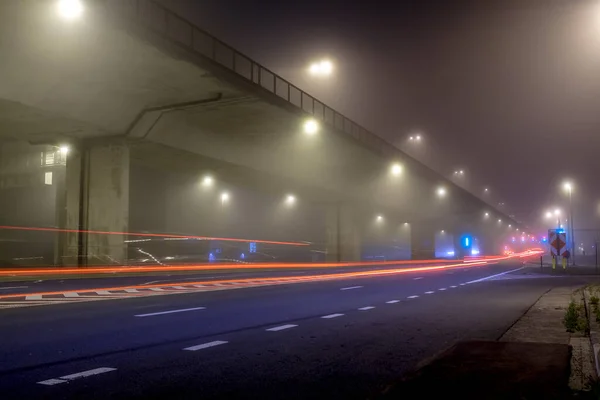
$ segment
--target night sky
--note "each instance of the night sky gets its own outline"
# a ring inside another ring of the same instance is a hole
[[[599,227],[600,176],[600,2],[568,0],[387,1],[163,0],[162,2],[208,31],[359,123],[448,176],[461,167],[467,172],[464,186],[480,195],[484,186],[490,186],[493,203],[505,202],[507,212],[532,226],[546,227],[542,220],[543,211],[552,206],[567,208],[566,197],[559,188],[566,177],[575,181],[576,229]],[[325,57],[335,62],[335,76],[325,80],[307,76],[307,65]],[[407,141],[408,135],[418,131],[425,137],[421,149],[411,149]]]

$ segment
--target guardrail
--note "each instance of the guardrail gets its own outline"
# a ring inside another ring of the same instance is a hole
[[[160,34],[188,50],[200,55],[235,73],[246,80],[268,91],[336,129],[353,137],[364,144],[386,156],[393,156],[401,153],[399,149],[365,128],[356,123],[276,74],[195,25],[154,0],[113,0],[108,3],[111,9],[123,12],[134,17],[137,21],[153,31]]]

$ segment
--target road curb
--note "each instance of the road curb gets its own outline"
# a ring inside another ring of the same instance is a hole
[[[591,304],[590,306],[589,299],[594,294],[589,290],[589,286],[583,290],[584,296],[583,294],[589,326],[589,337],[590,345],[592,350],[595,370],[596,374],[596,380],[600,375],[600,359],[599,355],[600,351],[600,325],[593,314]]]

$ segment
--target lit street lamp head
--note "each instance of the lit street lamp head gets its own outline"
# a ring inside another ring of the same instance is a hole
[[[572,185],[570,182],[566,182],[564,183],[563,184],[563,188],[566,192],[570,194],[572,191],[573,186]]]
[[[206,187],[212,186],[213,182],[214,184],[214,179],[210,176],[205,176],[202,181],[202,185]]]
[[[319,124],[316,120],[312,119],[308,119],[304,124],[303,129],[304,127],[304,132],[309,135],[313,135],[316,134],[319,130]]]
[[[333,71],[333,64],[328,60],[322,60],[322,61],[315,63],[311,64],[309,68],[309,71],[311,75],[316,76],[326,77],[331,75]]]
[[[397,176],[398,176],[402,173],[403,169],[401,164],[397,163],[393,163],[390,169],[392,175]]]
[[[67,155],[70,149],[69,146],[65,145],[61,146],[60,146],[59,150],[63,155]]]
[[[286,204],[291,205],[295,204],[296,200],[296,198],[295,196],[290,194],[291,195],[287,195],[286,200]]]
[[[81,0],[58,0],[57,7],[58,14],[63,18],[67,20],[74,20],[80,18],[83,13],[84,9],[83,5]]]
[[[443,187],[439,187],[436,192],[439,197],[444,197],[446,194],[446,189]]]

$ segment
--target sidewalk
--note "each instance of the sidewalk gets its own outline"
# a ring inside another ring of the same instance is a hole
[[[497,341],[470,341],[458,343],[437,357],[431,362],[388,388],[379,398],[383,399],[432,398],[488,399],[561,399],[584,398],[579,390],[586,389],[595,373],[589,337],[579,333],[568,333],[562,323],[566,309],[577,287],[553,289],[544,295]]]

